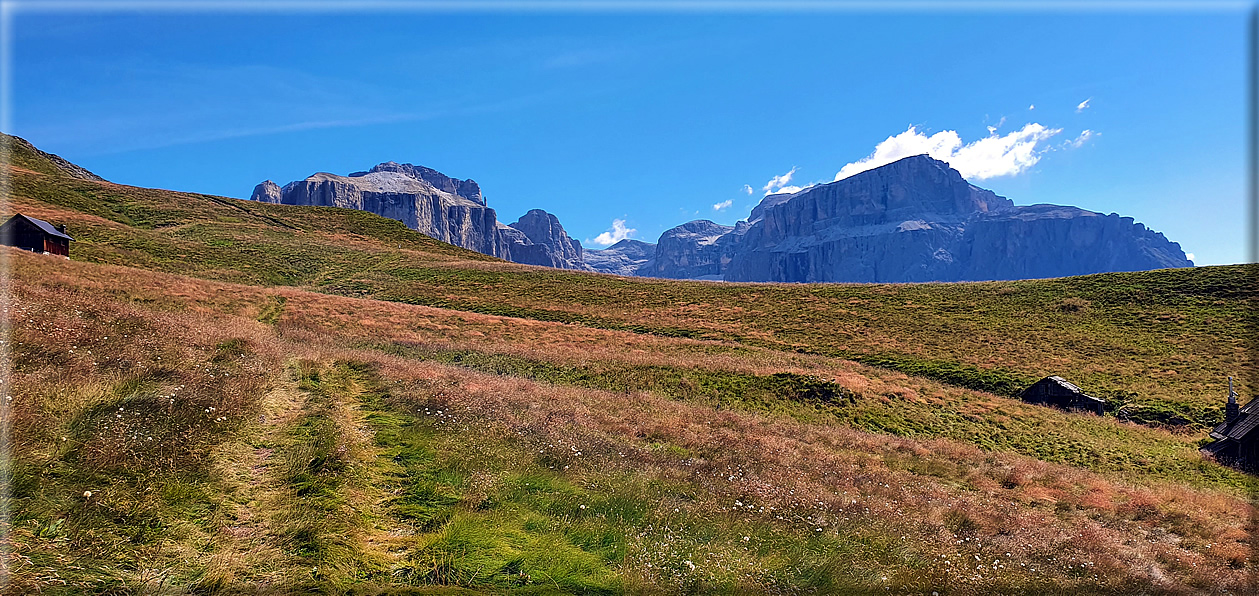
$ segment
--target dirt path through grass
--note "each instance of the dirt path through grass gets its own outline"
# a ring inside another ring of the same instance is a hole
[[[400,530],[386,511],[391,499],[380,486],[398,484],[396,480],[382,484],[378,454],[360,404],[364,386],[349,369],[325,362],[292,360],[278,385],[263,398],[263,412],[254,428],[239,440],[223,447],[226,465],[222,473],[230,494],[229,520],[214,538],[217,548],[198,587],[207,590],[237,590],[249,586],[317,586],[342,588],[359,581],[380,580],[395,552],[405,551],[404,538],[415,533]]]
[[[448,517],[441,512],[454,501],[438,499],[429,515],[407,503],[414,488],[407,444],[379,447],[374,439],[378,429],[396,438],[396,430],[408,424],[407,416],[391,411],[377,400],[364,403],[375,387],[360,372],[343,364],[293,359],[277,384],[262,400],[262,413],[255,427],[221,448],[225,465],[220,471],[229,496],[225,522],[213,539],[215,552],[195,587],[202,590],[233,592],[251,587],[282,586],[341,590],[361,581],[388,583],[400,569],[409,577],[415,572],[406,561],[417,540],[416,516],[422,517],[421,527],[444,523]]]
[[[225,464],[220,473],[231,491],[230,510],[226,515],[235,521],[222,527],[215,539],[220,549],[210,560],[200,586],[208,589],[219,588],[246,583],[269,584],[284,578],[269,576],[284,553],[274,539],[272,521],[268,513],[280,502],[283,489],[274,457],[277,445],[283,443],[294,421],[306,406],[308,395],[299,389],[297,381],[286,374],[278,380],[278,384],[262,398],[262,413],[255,428],[240,439],[222,446],[223,457],[217,459]]]

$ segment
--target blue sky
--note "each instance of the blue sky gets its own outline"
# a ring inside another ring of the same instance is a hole
[[[548,209],[587,247],[618,220],[637,238],[652,241],[667,228],[701,217],[729,225],[744,217],[769,189],[829,181],[879,150],[885,157],[932,147],[977,184],[1022,204],[1057,203],[1131,216],[1180,243],[1201,265],[1246,261],[1246,10],[1241,6],[1213,11],[1003,12],[708,11],[690,12],[252,12],[248,13],[16,11],[12,24],[8,130],[118,183],[245,197],[264,178],[284,183],[321,171],[345,174],[389,160],[427,165],[455,177],[476,179],[505,224],[532,208]]]

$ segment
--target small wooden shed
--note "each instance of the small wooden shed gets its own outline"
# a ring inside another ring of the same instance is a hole
[[[1064,409],[1086,411],[1100,415],[1104,414],[1105,400],[1086,394],[1077,386],[1058,376],[1049,376],[1034,384],[1021,394],[1020,398],[1029,403],[1047,405]]]
[[[1212,455],[1220,462],[1249,471],[1259,470],[1259,432],[1255,432],[1259,425],[1259,398],[1253,399],[1243,406],[1239,406],[1236,393],[1232,386],[1232,378],[1229,378],[1229,394],[1225,412],[1225,421],[1213,428],[1210,434],[1212,442],[1202,447],[1201,451]]]
[[[74,239],[66,234],[66,229],[64,225],[56,227],[45,221],[19,214],[13,216],[0,226],[0,245],[12,246],[34,252],[51,254],[69,257],[69,243]]]

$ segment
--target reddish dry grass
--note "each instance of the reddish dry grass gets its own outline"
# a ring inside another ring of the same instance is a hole
[[[14,284],[4,310],[12,325],[13,446],[17,452],[49,444],[75,449],[89,470],[173,470],[201,463],[213,435],[234,428],[257,412],[257,395],[264,391],[279,362],[273,339],[263,325],[237,317],[208,317],[198,310],[162,312],[102,299],[97,288],[76,288],[54,283],[43,285]],[[194,301],[206,294],[186,291],[181,298]],[[228,349],[222,344],[235,340]]]
[[[57,444],[47,432],[68,415],[128,396],[108,393],[130,381],[147,384],[171,404],[138,404],[175,422],[170,433],[150,439],[136,431],[153,426],[153,419],[124,424],[127,415],[101,411],[81,440],[83,457],[97,470],[197,465],[206,451],[181,445],[205,445],[215,433],[254,416],[259,396],[287,358],[373,362],[402,398],[453,410],[468,436],[489,432],[521,437],[531,445],[582,445],[582,458],[558,448],[552,455],[580,474],[595,475],[622,468],[699,488],[707,497],[695,506],[697,515],[733,515],[807,530],[840,531],[873,527],[934,562],[925,569],[899,571],[945,577],[960,584],[1001,586],[1067,585],[1098,586],[1122,591],[1137,584],[1171,592],[1244,588],[1248,564],[1247,523],[1254,513],[1249,503],[1229,494],[1174,485],[1136,486],[1091,472],[1014,455],[991,453],[955,441],[906,439],[672,401],[649,394],[624,394],[556,387],[348,348],[364,340],[426,342],[543,357],[572,364],[612,359],[634,363],[673,364],[680,358],[701,367],[761,374],[784,370],[825,371],[853,389],[904,400],[939,400],[940,386],[840,362],[773,353],[705,354],[696,349],[710,344],[282,290],[268,290],[13,253],[13,299],[8,306],[15,340],[14,435],[18,453]],[[272,295],[287,297],[279,334],[254,319]],[[235,338],[248,350],[218,351],[217,346]],[[651,447],[661,443],[680,447],[681,453]]]
[[[586,474],[613,469],[646,470],[672,481],[698,486],[712,497],[704,506],[804,528],[848,530],[857,527],[878,527],[903,538],[902,544],[940,559],[929,572],[944,577],[961,558],[970,559],[977,553],[1006,562],[1004,567],[953,577],[954,582],[988,585],[1035,585],[1038,578],[1060,585],[1088,585],[1123,591],[1134,582],[1172,591],[1185,587],[1238,589],[1247,584],[1245,524],[1252,512],[1250,506],[1232,497],[1167,488],[1155,490],[1131,486],[1076,469],[1011,455],[987,453],[949,440],[919,441],[863,433],[850,429],[772,420],[753,414],[722,412],[643,394],[624,394],[553,387],[430,364],[418,368],[413,361],[356,350],[337,357],[378,363],[382,376],[396,381],[400,395],[413,395],[417,405],[436,405],[454,413],[472,433],[486,432],[482,425],[510,434],[535,438],[533,443],[578,445],[584,456],[575,458],[562,449],[553,454]],[[655,443],[675,445],[694,455],[686,458],[650,446]],[[1115,502],[1147,504],[1127,515],[1117,514]],[[900,468],[904,464],[942,471],[939,478]],[[754,506],[745,511],[731,506],[736,501]],[[1054,495],[1048,502],[1035,497],[1044,492]]]

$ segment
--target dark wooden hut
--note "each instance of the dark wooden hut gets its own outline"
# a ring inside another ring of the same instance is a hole
[[[1029,403],[1048,405],[1064,409],[1087,411],[1102,416],[1104,412],[1105,400],[1086,394],[1077,386],[1058,376],[1049,376],[1034,384],[1021,394],[1020,398]]]
[[[45,253],[69,257],[69,242],[73,240],[66,232],[65,226],[56,227],[45,221],[20,214],[16,214],[0,226],[0,245],[12,246],[38,253]]]
[[[1220,462],[1250,471],[1259,470],[1259,433],[1254,429],[1259,428],[1259,398],[1253,399],[1243,406],[1239,406],[1230,378],[1229,396],[1226,404],[1225,421],[1213,428],[1209,435],[1214,441],[1201,448],[1202,452],[1212,455]]]

